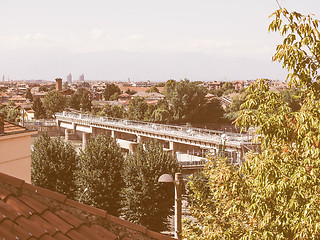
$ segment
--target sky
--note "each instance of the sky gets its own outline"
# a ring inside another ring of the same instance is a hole
[[[58,77],[65,79],[70,72],[76,81],[83,72],[86,80],[127,81],[128,77],[133,81],[165,81],[169,79],[179,80],[186,78],[192,81],[213,81],[250,80],[260,78],[266,78],[284,81],[287,73],[279,63],[273,63],[271,59],[276,45],[282,43],[278,33],[268,33],[269,15],[278,8],[275,0],[163,0],[159,1],[151,0],[36,0],[0,0],[0,74],[12,80],[53,80]],[[319,13],[320,1],[314,0],[279,0],[279,3],[290,11],[297,11],[304,14]]]

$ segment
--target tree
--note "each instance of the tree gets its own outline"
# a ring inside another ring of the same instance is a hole
[[[106,135],[98,135],[98,136],[90,140],[84,150],[80,152],[79,160],[80,164],[80,168],[78,174],[78,184],[80,189],[80,193],[83,193],[84,189],[88,188],[87,192],[83,194],[82,201],[87,204],[106,210],[110,215],[118,216],[120,207],[120,191],[124,185],[121,172],[123,168],[124,160],[121,149],[112,138]]]
[[[224,111],[219,100],[217,99],[213,99],[207,102],[199,108],[199,113],[193,117],[192,123],[193,122],[204,123],[217,122],[221,122],[222,118],[223,120]]]
[[[124,92],[130,95],[135,95],[133,94],[138,93],[134,90],[130,90],[129,88]]]
[[[80,103],[81,105],[80,100],[81,100],[79,95],[77,92],[71,96],[67,99],[67,105],[71,108],[75,109],[76,110],[80,110]]]
[[[106,100],[110,100],[110,97],[116,93],[121,94],[121,91],[119,87],[113,83],[109,84],[106,84],[105,89],[103,91],[103,95],[105,99]]]
[[[55,90],[51,90],[53,91],[48,92],[44,98],[43,103],[45,110],[46,108],[47,115],[48,117],[52,117],[53,116],[55,112],[60,112],[64,110],[66,104],[66,100],[65,96],[64,96],[57,91]]]
[[[126,112],[126,108],[125,110],[124,106],[120,105],[115,105],[111,107],[110,112],[110,116],[116,118],[125,118],[127,114]]]
[[[165,100],[163,99],[158,101],[155,107],[156,108],[152,113],[152,114],[150,118],[151,121],[160,122],[168,122],[172,121],[172,115],[173,115],[171,110],[170,110],[168,102]]]
[[[164,152],[162,145],[156,142],[149,141],[143,144],[139,144],[134,154],[131,154],[126,158],[124,168],[123,174],[125,185],[122,192],[123,200],[123,207],[121,211],[121,216],[128,220],[145,226],[154,231],[161,231],[167,229],[167,219],[172,213],[174,194],[174,186],[171,184],[158,183],[158,179],[161,175],[166,173],[174,175],[174,173],[179,171],[179,166],[177,160],[168,152]]]
[[[37,140],[34,142],[33,149],[31,155],[31,164],[32,168],[31,171],[32,183],[39,186],[64,194],[71,198],[75,197],[76,190],[75,177],[75,173],[77,169],[77,158],[75,150],[71,144],[64,141],[60,138],[51,138],[45,133],[39,136]]]
[[[20,120],[18,119],[21,114],[19,109],[17,108],[8,108],[7,113],[7,120],[13,122],[17,122]]]
[[[152,86],[150,86],[152,87],[148,89],[147,92],[150,93],[154,92],[159,93],[159,92],[158,88],[154,85]]]
[[[83,92],[83,93],[80,100],[80,104],[82,111],[86,112],[87,111],[91,111],[92,105],[92,103],[90,97],[88,93]]]
[[[131,99],[130,99],[128,107],[128,115],[129,119],[134,120],[144,120],[145,114],[146,110],[147,112],[148,107],[147,103],[146,103],[144,98],[140,97],[135,97]]]
[[[48,88],[46,86],[42,85],[39,87],[39,92],[43,92],[41,91],[46,92],[48,91]]]
[[[188,206],[192,216],[196,221],[189,219],[185,220],[183,232],[184,239],[195,239],[199,240],[218,239],[240,239],[244,234],[246,226],[250,226],[250,213],[241,205],[246,201],[246,197],[248,193],[246,182],[242,178],[239,171],[236,170],[235,167],[227,163],[226,159],[221,158],[209,157],[207,162],[201,172],[190,176],[187,186],[189,193],[189,202]]]
[[[38,119],[45,118],[46,116],[46,112],[43,106],[41,99],[37,96],[36,96],[32,106],[32,108],[35,112],[35,114],[34,114],[36,119]]]
[[[236,120],[239,115],[240,110],[240,106],[245,102],[246,94],[247,93],[244,93],[240,94],[236,94],[232,97],[231,102],[232,103],[228,106],[227,106],[225,111],[224,118],[230,122],[232,122]]]
[[[176,82],[172,80],[167,81],[165,88],[165,93],[171,109],[173,112],[173,116],[176,121],[186,122],[191,120],[198,114],[200,109],[206,102],[205,96],[206,94],[206,90],[204,87],[197,84],[186,79],[179,82]]]
[[[209,181],[211,191],[219,195],[214,199],[221,199],[212,202],[205,197],[197,203],[207,210],[196,223],[187,223],[185,230],[185,237],[194,236],[198,230],[205,234],[204,230],[210,229],[215,235],[207,235],[207,239],[223,238],[231,240],[236,233],[236,239],[320,239],[320,233],[319,223],[320,217],[319,205],[320,199],[320,144],[320,77],[318,73],[320,66],[320,34],[318,28],[319,21],[314,19],[310,16],[304,16],[296,12],[289,13],[286,9],[281,8],[271,16],[276,17],[269,26],[269,30],[278,31],[285,36],[282,44],[278,45],[273,60],[282,62],[284,67],[289,71],[287,78],[289,82],[289,86],[294,88],[298,87],[304,92],[298,97],[304,99],[300,109],[294,111],[280,94],[270,91],[265,79],[259,80],[247,89],[246,101],[243,105],[237,123],[244,129],[251,127],[256,129],[257,140],[261,145],[261,152],[251,152],[246,155],[246,162],[237,170],[228,166],[226,162],[212,168],[215,172],[207,173],[210,177],[222,173],[215,181]],[[221,226],[212,228],[210,224],[218,221]],[[202,193],[201,188],[194,185],[197,191]],[[207,186],[203,193],[208,193]],[[195,210],[200,211],[201,207]]]
[[[31,89],[29,88],[27,88],[25,96],[28,100],[29,99],[30,102],[33,102],[33,96],[31,92]]]

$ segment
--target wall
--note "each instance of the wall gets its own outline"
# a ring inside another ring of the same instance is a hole
[[[0,172],[25,180],[29,184],[31,181],[31,138],[30,134],[13,134],[11,135],[5,135],[0,137]]]

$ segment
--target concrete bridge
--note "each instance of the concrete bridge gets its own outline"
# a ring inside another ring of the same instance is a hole
[[[99,134],[108,134],[113,137],[122,148],[132,152],[134,151],[136,146],[139,142],[143,142],[149,139],[155,139],[163,144],[165,150],[170,151],[175,154],[182,165],[190,168],[199,166],[203,166],[203,162],[205,161],[205,157],[208,153],[216,155],[223,151],[229,158],[229,160],[235,164],[241,164],[244,154],[255,147],[252,143],[253,135],[233,133],[229,132],[216,131],[207,129],[194,128],[177,126],[130,120],[96,116],[84,114],[68,112],[65,111],[61,113],[56,113],[56,117],[57,125],[65,129],[65,137],[67,141],[71,135],[81,131],[82,135],[82,146],[84,147],[89,139]]]

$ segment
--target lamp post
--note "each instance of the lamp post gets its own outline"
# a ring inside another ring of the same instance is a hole
[[[182,239],[181,235],[182,231],[182,203],[181,199],[182,191],[182,174],[180,173],[175,173],[175,181],[172,176],[168,174],[164,174],[159,177],[158,182],[166,182],[166,183],[170,182],[174,183],[175,189],[175,238],[178,238],[176,239],[180,240]]]

